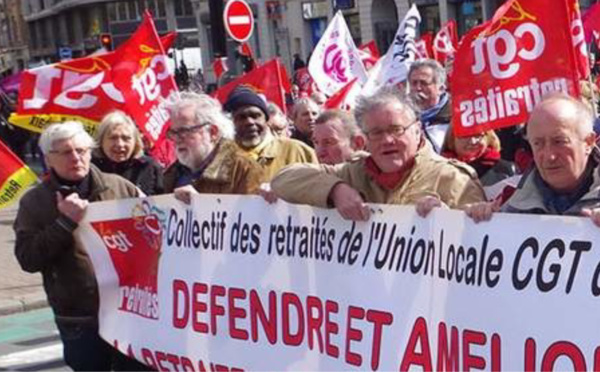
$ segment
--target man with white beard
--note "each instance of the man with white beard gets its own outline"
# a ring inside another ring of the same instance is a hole
[[[167,133],[168,138],[174,142],[177,161],[166,170],[164,180],[166,193],[174,192],[176,197],[182,201],[189,202],[193,193],[211,193],[250,194],[256,192],[263,176],[263,172],[258,164],[245,156],[232,140],[234,132],[233,122],[224,115],[219,102],[207,95],[188,92],[184,92],[176,99],[169,104],[167,108],[171,116],[171,126]]]
[[[264,182],[269,182],[278,171],[289,164],[300,163],[317,163],[317,158],[314,150],[302,142],[292,139],[274,137],[268,127],[269,114],[265,100],[248,87],[237,87],[229,96],[227,101],[224,105],[224,109],[231,113],[235,129],[235,140],[240,149],[247,157],[256,161],[264,171]]]

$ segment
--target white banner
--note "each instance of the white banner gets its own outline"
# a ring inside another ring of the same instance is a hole
[[[358,223],[341,220],[336,211],[291,205],[280,201],[271,207],[258,197],[204,195],[195,198],[189,207],[167,195],[152,198],[93,203],[76,234],[78,239],[85,241],[97,274],[101,294],[100,323],[102,337],[158,370],[455,370],[598,370],[600,366],[600,317],[598,310],[600,290],[600,231],[586,218],[496,214],[491,222],[475,225],[459,211],[435,210],[426,220],[417,216],[411,206],[374,205],[371,221]]]
[[[362,62],[361,57],[346,23],[342,12],[339,10],[328,25],[323,35],[315,47],[308,65],[308,70],[314,81],[322,92],[329,96],[333,95],[339,90],[356,78],[361,84],[365,82],[367,78],[366,70]]]

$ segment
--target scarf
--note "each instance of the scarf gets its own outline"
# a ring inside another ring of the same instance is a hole
[[[442,153],[442,156],[452,159],[456,159],[469,165],[475,169],[480,179],[484,175],[500,161],[500,152],[488,146],[479,153],[475,155],[465,156],[458,156],[455,152],[451,151],[446,151]]]
[[[432,107],[426,110],[422,111],[420,119],[424,127],[425,126],[429,125],[432,120],[441,110],[448,102],[449,96],[447,92],[445,92],[441,95],[438,103]]]
[[[596,165],[594,161],[590,159],[585,169],[582,182],[574,191],[565,194],[554,191],[542,178],[538,171],[535,172],[534,177],[534,182],[540,191],[542,196],[544,205],[549,209],[554,209],[561,215],[569,209],[589,191],[594,180],[593,177],[593,172]]]
[[[221,144],[221,140],[204,160],[203,159],[197,170],[193,171],[187,167],[180,163],[180,174],[178,178],[177,177],[176,187],[186,186],[187,185],[192,184],[193,181],[201,177],[204,172],[209,165],[215,157]]]
[[[90,197],[92,188],[92,181],[91,176],[89,172],[82,180],[76,181],[72,181],[64,179],[57,174],[52,168],[49,176],[52,180],[53,178],[57,184],[57,190],[65,197],[73,193],[77,193],[81,199],[87,199]]]
[[[262,152],[267,146],[274,138],[270,133],[267,133],[265,137],[261,143],[254,147],[250,149],[246,149],[240,146],[238,146],[246,156],[255,161],[258,161]]]
[[[386,190],[393,190],[399,186],[413,167],[415,163],[414,158],[405,164],[399,171],[393,172],[382,172],[370,155],[365,161],[365,171],[374,181],[379,186]]]

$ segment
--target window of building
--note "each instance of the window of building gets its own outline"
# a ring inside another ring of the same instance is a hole
[[[39,0],[39,8],[40,10],[44,10],[45,8],[45,4],[44,0]]]
[[[133,1],[129,1],[127,2],[128,6],[128,19],[136,19],[139,13],[137,7],[137,2]]]
[[[117,15],[117,20],[121,21],[125,21],[128,20],[127,9],[127,5],[125,2],[121,1],[117,3],[116,11]]]
[[[109,21],[113,22],[118,20],[117,17],[116,3],[108,3],[108,15]]]
[[[70,44],[76,43],[75,42],[75,31],[74,27],[75,21],[75,15],[73,11],[69,11],[66,16],[67,21],[66,22],[67,39],[69,43]]]
[[[192,5],[190,0],[176,0],[174,1],[175,11],[175,15],[178,16],[189,16],[193,15],[193,10]]]
[[[165,0],[157,0],[158,17],[164,18],[165,16],[166,18],[166,9]]]
[[[38,35],[36,31],[35,22],[31,22],[28,24],[30,39],[30,43],[31,47],[33,50],[37,49],[39,44],[38,39]]]

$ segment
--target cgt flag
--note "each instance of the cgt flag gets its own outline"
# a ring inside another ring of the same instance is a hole
[[[0,209],[9,206],[12,202],[16,201],[21,194],[32,184],[37,180],[37,176],[0,140],[0,164],[3,164],[0,168]]]
[[[23,75],[17,110],[10,118],[11,123],[32,131],[40,132],[50,123],[71,120],[81,121],[90,133],[94,134],[98,123],[104,115],[115,109],[122,110],[131,116],[150,145],[160,146],[164,140],[166,130],[170,124],[169,116],[164,108],[165,101],[177,92],[177,87],[168,66],[164,46],[172,43],[173,37],[169,34],[162,39],[158,37],[151,16],[147,13],[137,31],[114,52],[72,60],[25,71]],[[164,163],[168,163],[168,159],[158,159]]]
[[[433,49],[433,32],[429,32],[421,35],[420,38],[415,41],[415,45],[417,50],[417,58],[420,59],[433,58],[434,54]]]
[[[457,28],[455,20],[449,20],[445,25],[444,24],[434,38],[432,48],[435,59],[443,65],[445,65],[448,58],[452,58],[455,53],[458,42]]]
[[[330,97],[356,77],[362,83],[368,78],[358,50],[351,35],[342,13],[338,11],[327,27],[323,35],[317,44],[310,59],[308,66],[308,70],[320,90]]]
[[[493,129],[515,125],[526,121],[531,110],[547,93],[561,91],[579,97],[579,89],[576,57],[572,42],[569,9],[565,0],[556,0],[553,7],[536,0],[510,0],[500,7],[492,19],[486,23],[473,29],[463,38],[456,55],[451,83],[453,94],[453,127],[457,136],[466,136]]]

